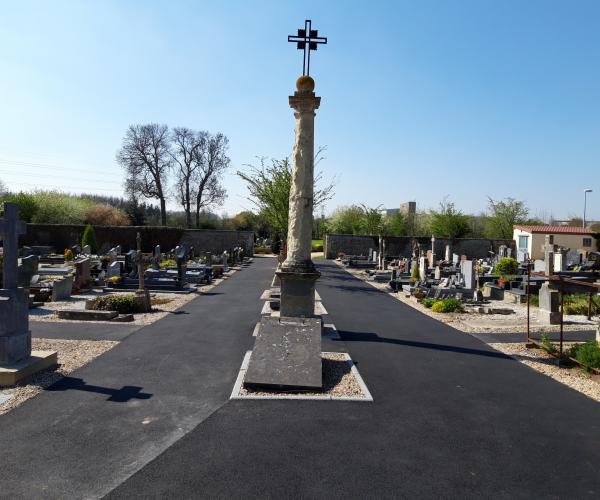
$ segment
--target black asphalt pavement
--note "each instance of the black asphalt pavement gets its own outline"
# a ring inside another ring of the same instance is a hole
[[[110,494],[109,498],[564,498],[592,498],[600,496],[600,407],[596,402],[495,351],[476,338],[458,332],[358,280],[330,262],[318,263],[323,275],[317,286],[325,305],[374,398],[374,403],[306,401],[234,401],[227,403]]]
[[[30,321],[30,330],[34,338],[62,339],[81,340],[107,340],[120,341],[141,328],[139,325],[130,325],[128,324],[107,322],[102,324],[77,322],[68,323],[64,322],[48,322]]]
[[[243,269],[216,287],[213,292],[197,298],[162,320],[133,332],[114,348],[13,411],[0,417],[0,449],[3,459],[0,468],[0,499],[98,498],[107,493],[194,428],[228,400],[245,352],[252,344],[252,331],[261,310],[260,294],[270,285],[276,259],[257,258],[251,266]]]

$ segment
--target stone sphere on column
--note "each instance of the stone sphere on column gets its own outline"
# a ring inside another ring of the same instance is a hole
[[[312,77],[308,76],[309,75],[305,75],[298,78],[296,82],[296,87],[298,92],[305,93],[310,93],[314,91],[315,87],[315,83]]]

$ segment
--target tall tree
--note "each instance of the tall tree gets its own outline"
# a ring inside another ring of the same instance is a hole
[[[292,166],[287,158],[282,160],[274,159],[268,160],[262,156],[259,166],[248,165],[249,169],[244,172],[238,170],[237,175],[246,182],[250,195],[249,199],[253,202],[258,209],[260,214],[266,219],[273,229],[275,234],[280,234],[283,240],[287,238],[289,209],[289,198],[292,180]],[[332,197],[334,184],[332,183],[321,188],[315,188],[322,178],[322,173],[316,173],[314,180],[315,184],[313,206],[314,210]]]
[[[504,200],[494,200],[488,197],[488,207],[489,215],[486,221],[486,228],[485,233],[488,238],[508,239],[512,239],[513,235],[513,226],[516,224],[524,224],[527,220],[529,210],[523,201],[519,201],[509,197]]]
[[[463,238],[469,233],[470,229],[468,216],[464,214],[455,208],[454,204],[445,198],[440,204],[440,211],[431,211],[430,230],[433,235],[438,236],[452,238]]]
[[[199,143],[203,146],[198,148],[196,155],[197,168],[194,173],[193,179],[194,179],[193,191],[195,198],[195,205],[196,227],[200,227],[200,213],[209,207],[222,204],[226,197],[226,191],[221,183],[222,175],[226,171],[230,164],[230,159],[227,154],[228,146],[228,138],[223,134],[219,133],[212,135],[207,132],[202,132],[197,135],[203,139]]]
[[[170,140],[169,131],[167,125],[154,124],[136,125],[130,126],[125,135],[121,149],[117,152],[117,161],[125,169],[126,175],[125,187],[128,192],[138,194],[151,199],[156,199],[160,202],[161,223],[164,227],[167,222],[166,205],[167,189],[167,176],[172,166],[172,157],[170,151]]]
[[[176,196],[185,213],[185,224],[187,228],[192,228],[192,203],[196,203],[196,197],[194,191],[194,182],[203,159],[202,152],[205,148],[205,143],[207,138],[205,133],[197,133],[185,127],[178,127],[173,130],[172,135],[172,144],[171,153],[176,169],[176,175],[175,188]]]

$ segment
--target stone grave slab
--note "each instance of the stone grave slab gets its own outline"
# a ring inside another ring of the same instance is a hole
[[[321,340],[322,321],[318,318],[280,318],[262,317],[260,326],[244,382],[246,387],[285,390],[322,390],[322,381]]]
[[[51,368],[57,364],[57,351],[31,351],[31,356],[12,364],[7,364],[0,366],[0,386],[13,386],[20,380],[39,371]]]

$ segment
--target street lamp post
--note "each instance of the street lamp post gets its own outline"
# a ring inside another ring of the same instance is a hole
[[[585,189],[584,192],[584,202],[583,221],[583,228],[587,227],[586,226],[586,217],[587,197],[587,193],[591,193],[592,191],[592,189]]]

